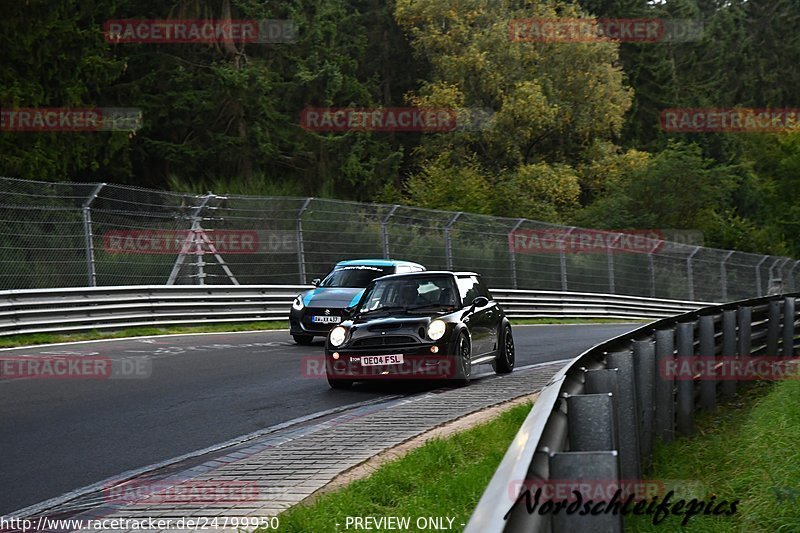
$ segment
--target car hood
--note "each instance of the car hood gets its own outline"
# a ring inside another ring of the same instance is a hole
[[[355,304],[359,300],[365,288],[317,288],[303,294],[303,302],[305,306],[310,307],[344,308]]]
[[[396,315],[391,316],[365,317],[350,321],[353,327],[362,331],[389,331],[411,326],[416,327],[420,326],[425,327],[433,320],[441,317],[440,315],[414,314]]]

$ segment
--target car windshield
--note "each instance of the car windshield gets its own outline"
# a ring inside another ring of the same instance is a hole
[[[458,306],[457,291],[451,277],[444,276],[432,277],[413,276],[407,277],[390,278],[385,280],[378,280],[366,290],[360,304],[359,313],[369,313],[374,311],[400,309],[407,311],[426,309],[451,309]]]
[[[372,281],[377,278],[394,273],[394,267],[388,266],[356,265],[349,265],[347,266],[337,267],[320,283],[320,287],[360,288],[364,288]]]

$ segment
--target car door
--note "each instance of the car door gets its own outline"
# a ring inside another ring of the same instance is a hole
[[[489,304],[485,308],[483,319],[485,320],[487,340],[487,351],[493,351],[497,349],[499,341],[500,330],[500,326],[502,318],[502,314],[498,304],[494,299],[487,287],[480,276],[477,276],[477,283],[479,295],[485,297],[489,300]]]
[[[473,309],[463,320],[467,325],[470,331],[472,342],[472,356],[475,357],[484,354],[492,350],[489,328],[491,317],[491,313],[487,314],[487,310],[490,310],[492,301],[489,305]],[[481,295],[477,278],[474,276],[459,276],[457,280],[458,288],[465,309],[469,309],[474,299]]]

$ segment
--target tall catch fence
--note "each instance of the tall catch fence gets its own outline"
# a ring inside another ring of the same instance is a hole
[[[305,284],[325,274],[339,260],[357,258],[392,258],[420,262],[430,269],[472,270],[482,273],[491,287],[603,293],[709,302],[734,300],[766,295],[772,282],[781,278],[784,292],[800,288],[798,261],[789,258],[728,251],[669,241],[657,232],[606,232],[566,227],[528,220],[423,209],[406,206],[371,204],[314,198],[268,197],[179,193],[108,184],[86,183],[58,183],[0,178],[0,289],[136,285]]]

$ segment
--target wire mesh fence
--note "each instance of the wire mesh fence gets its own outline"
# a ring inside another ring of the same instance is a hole
[[[95,286],[195,284],[304,284],[327,273],[338,260],[360,258],[391,258],[419,262],[428,268],[479,271],[492,287],[604,293],[702,301],[728,301],[764,295],[779,286],[786,291],[798,291],[798,260],[721,250],[667,240],[657,231],[611,232],[559,226],[535,221],[423,209],[406,206],[371,204],[313,198],[224,196],[169,192],[109,184],[59,183],[0,178],[0,289]]]

